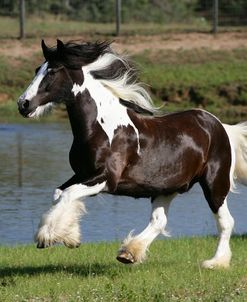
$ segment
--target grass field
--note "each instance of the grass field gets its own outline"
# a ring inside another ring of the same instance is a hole
[[[25,22],[25,30],[27,38],[31,38],[43,36],[44,37],[70,36],[81,35],[88,35],[92,36],[99,35],[100,37],[105,36],[114,36],[116,31],[116,23],[90,23],[82,21],[75,21],[66,19],[66,17],[62,16],[53,17],[55,15],[44,14],[40,17],[27,15]],[[212,26],[211,22],[201,18],[195,18],[178,23],[153,23],[149,22],[121,23],[121,34],[126,36],[135,35],[155,35],[165,33],[170,33],[203,32],[210,33],[212,30]],[[19,38],[19,19],[16,17],[8,17],[0,16],[0,38]],[[234,31],[237,32],[246,31],[246,26],[238,26],[219,26],[218,31],[221,32],[230,32]]]
[[[142,70],[142,79],[145,83],[149,83],[153,96],[157,100],[163,100],[167,111],[179,110],[196,107],[203,108],[213,113],[224,121],[233,122],[247,118],[247,52],[245,48],[242,49],[226,50],[217,50],[199,49],[172,51],[148,51],[136,56],[136,60],[140,66],[140,70]]]
[[[166,103],[164,108],[167,112],[197,107],[206,109],[213,113],[225,122],[234,122],[247,119],[247,85],[246,81],[247,77],[247,51],[244,49],[210,51],[206,49],[184,50],[175,51],[167,50],[146,50],[133,56],[133,59],[136,63],[140,72],[140,80],[148,84],[147,88],[151,93],[153,98],[158,105]],[[3,55],[0,59],[0,66],[1,70],[0,79],[0,117],[2,121],[18,118],[18,114],[16,106],[16,100],[23,92],[34,76],[34,70],[42,61],[41,52],[39,51],[28,57],[15,57],[14,59]],[[57,114],[56,117],[61,115]]]
[[[156,104],[165,104],[165,111],[169,112],[196,107],[204,108],[217,116],[226,123],[247,120],[247,65],[246,36],[243,28],[238,28],[239,32],[232,32],[226,35],[214,37],[208,34],[194,36],[186,33],[196,30],[205,32],[209,31],[208,25],[195,23],[191,24],[166,25],[156,24],[123,24],[121,37],[117,38],[116,46],[120,47],[120,52],[129,49],[130,54],[140,71],[140,80],[147,84],[147,88],[150,92]],[[115,24],[94,24],[71,21],[46,16],[43,18],[28,18],[26,23],[27,39],[17,43],[14,38],[18,37],[18,20],[13,18],[0,17],[0,38],[2,42],[0,53],[0,121],[5,122],[18,119],[18,113],[16,109],[16,100],[30,82],[34,75],[34,70],[43,60],[39,46],[41,38],[48,37],[48,45],[52,44],[57,36],[65,40],[82,38],[87,41],[98,40],[114,40]],[[164,45],[171,45],[175,49],[164,49]],[[55,117],[61,117],[59,109]],[[176,33],[185,32],[184,36]],[[195,44],[191,49],[190,43]],[[176,44],[176,40],[181,42]]]
[[[69,21],[64,18],[45,15],[42,17],[35,17],[27,16],[25,26],[26,37],[32,37],[62,36],[60,35],[67,36],[84,35],[86,34],[91,35],[109,36],[113,37],[115,35],[116,27],[115,23],[89,23],[81,21]],[[189,23],[171,24],[149,23],[125,23],[121,25],[121,34],[126,35],[151,35],[169,32],[203,31],[208,32],[211,30],[211,25],[204,21],[194,19],[194,21]],[[0,20],[0,38],[15,38],[19,37],[19,22],[18,18],[2,17],[1,15]],[[241,31],[241,28],[237,29]]]
[[[115,243],[82,244],[79,249],[71,250],[61,247],[55,247],[44,250],[37,250],[34,246],[0,247],[0,301],[72,301],[123,301],[127,302],[136,301],[144,302],[161,301],[247,301],[247,267],[246,238],[236,237],[232,239],[233,259],[231,267],[226,270],[204,270],[200,268],[200,261],[212,256],[216,243],[216,237],[207,238],[197,238],[156,241],[151,247],[148,259],[143,264],[127,266],[117,262],[115,258],[116,252],[119,245]]]
[[[208,32],[208,25],[192,24],[165,25],[145,23],[147,24],[123,24],[121,37],[117,38],[116,44],[124,51],[129,48],[133,52],[131,57],[140,70],[140,80],[147,84],[147,87],[157,105],[165,104],[164,110],[168,112],[198,107],[208,110],[225,122],[235,122],[247,120],[247,58],[245,28],[239,28],[223,39],[220,35],[214,38],[209,39],[209,43],[213,43],[213,48],[207,47],[207,44],[203,43],[203,39],[208,39],[209,35],[201,37],[188,35],[175,35],[179,32],[190,32],[194,30]],[[0,63],[1,72],[0,77],[0,120],[3,122],[20,119],[16,108],[16,100],[24,90],[33,78],[35,69],[43,60],[39,46],[41,37],[47,37],[49,46],[58,36],[65,40],[82,38],[87,41],[104,40],[114,40],[115,24],[94,24],[64,20],[60,18],[53,18],[46,16],[42,18],[28,18],[26,25],[27,39],[18,43],[13,43],[14,38],[18,37],[18,19],[0,17],[0,37],[2,44]],[[176,39],[182,42],[173,49],[165,49],[158,46],[163,45],[176,45]],[[54,118],[61,117],[59,109]],[[189,44],[193,43],[194,47],[190,48]],[[236,43],[239,38],[240,33],[241,39]]]

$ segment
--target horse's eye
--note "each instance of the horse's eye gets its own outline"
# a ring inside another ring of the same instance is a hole
[[[55,71],[53,69],[49,68],[48,71],[48,75],[54,75],[55,73]]]

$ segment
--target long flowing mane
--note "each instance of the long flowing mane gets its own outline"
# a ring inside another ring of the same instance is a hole
[[[83,66],[83,69],[91,73],[94,78],[99,81],[115,95],[119,98],[146,109],[152,112],[156,111],[151,98],[149,94],[143,86],[145,86],[137,80],[137,71],[132,62],[127,57],[119,55],[112,50],[109,42],[102,42],[78,44],[74,42],[69,42],[64,45],[64,54],[63,61],[69,68],[77,68]]]
[[[87,70],[91,72],[95,79],[99,80],[103,85],[109,89],[118,97],[131,103],[133,103],[150,111],[155,111],[151,97],[143,86],[143,84],[137,81],[136,70],[130,62],[124,57],[110,52],[102,55],[97,60],[86,67]]]

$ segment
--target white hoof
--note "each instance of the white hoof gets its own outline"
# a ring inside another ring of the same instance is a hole
[[[230,264],[231,257],[227,256],[222,256],[224,257],[215,258],[211,258],[213,259],[207,260],[202,262],[202,267],[208,269],[227,268],[231,265]]]

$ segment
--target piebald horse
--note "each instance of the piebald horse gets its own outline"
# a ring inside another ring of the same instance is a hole
[[[227,195],[237,182],[247,185],[247,122],[234,125],[224,125],[213,115],[203,110],[197,109],[169,114],[161,114],[153,105],[149,95],[142,85],[137,82],[135,70],[128,60],[113,51],[109,43],[67,43],[57,40],[57,46],[48,48],[42,40],[42,48],[45,61],[36,70],[36,75],[27,89],[20,97],[18,101],[19,112],[26,118],[38,117],[52,108],[55,104],[65,103],[74,138],[69,157],[74,174],[71,178],[55,190],[53,206],[42,218],[35,238],[39,249],[60,242],[69,247],[77,247],[80,243],[80,234],[79,221],[85,209],[83,203],[80,199],[100,193],[105,193],[130,196],[137,198],[144,197],[151,198],[152,210],[150,221],[146,228],[138,235],[131,234],[124,240],[116,258],[123,263],[142,262],[145,258],[148,247],[159,234],[166,234],[165,230],[169,205],[176,194],[187,192],[195,183],[199,183],[210,208],[215,216],[219,232],[219,240],[215,255],[201,264],[206,268],[228,267],[231,259],[231,251],[229,243],[234,222],[227,205]]]

